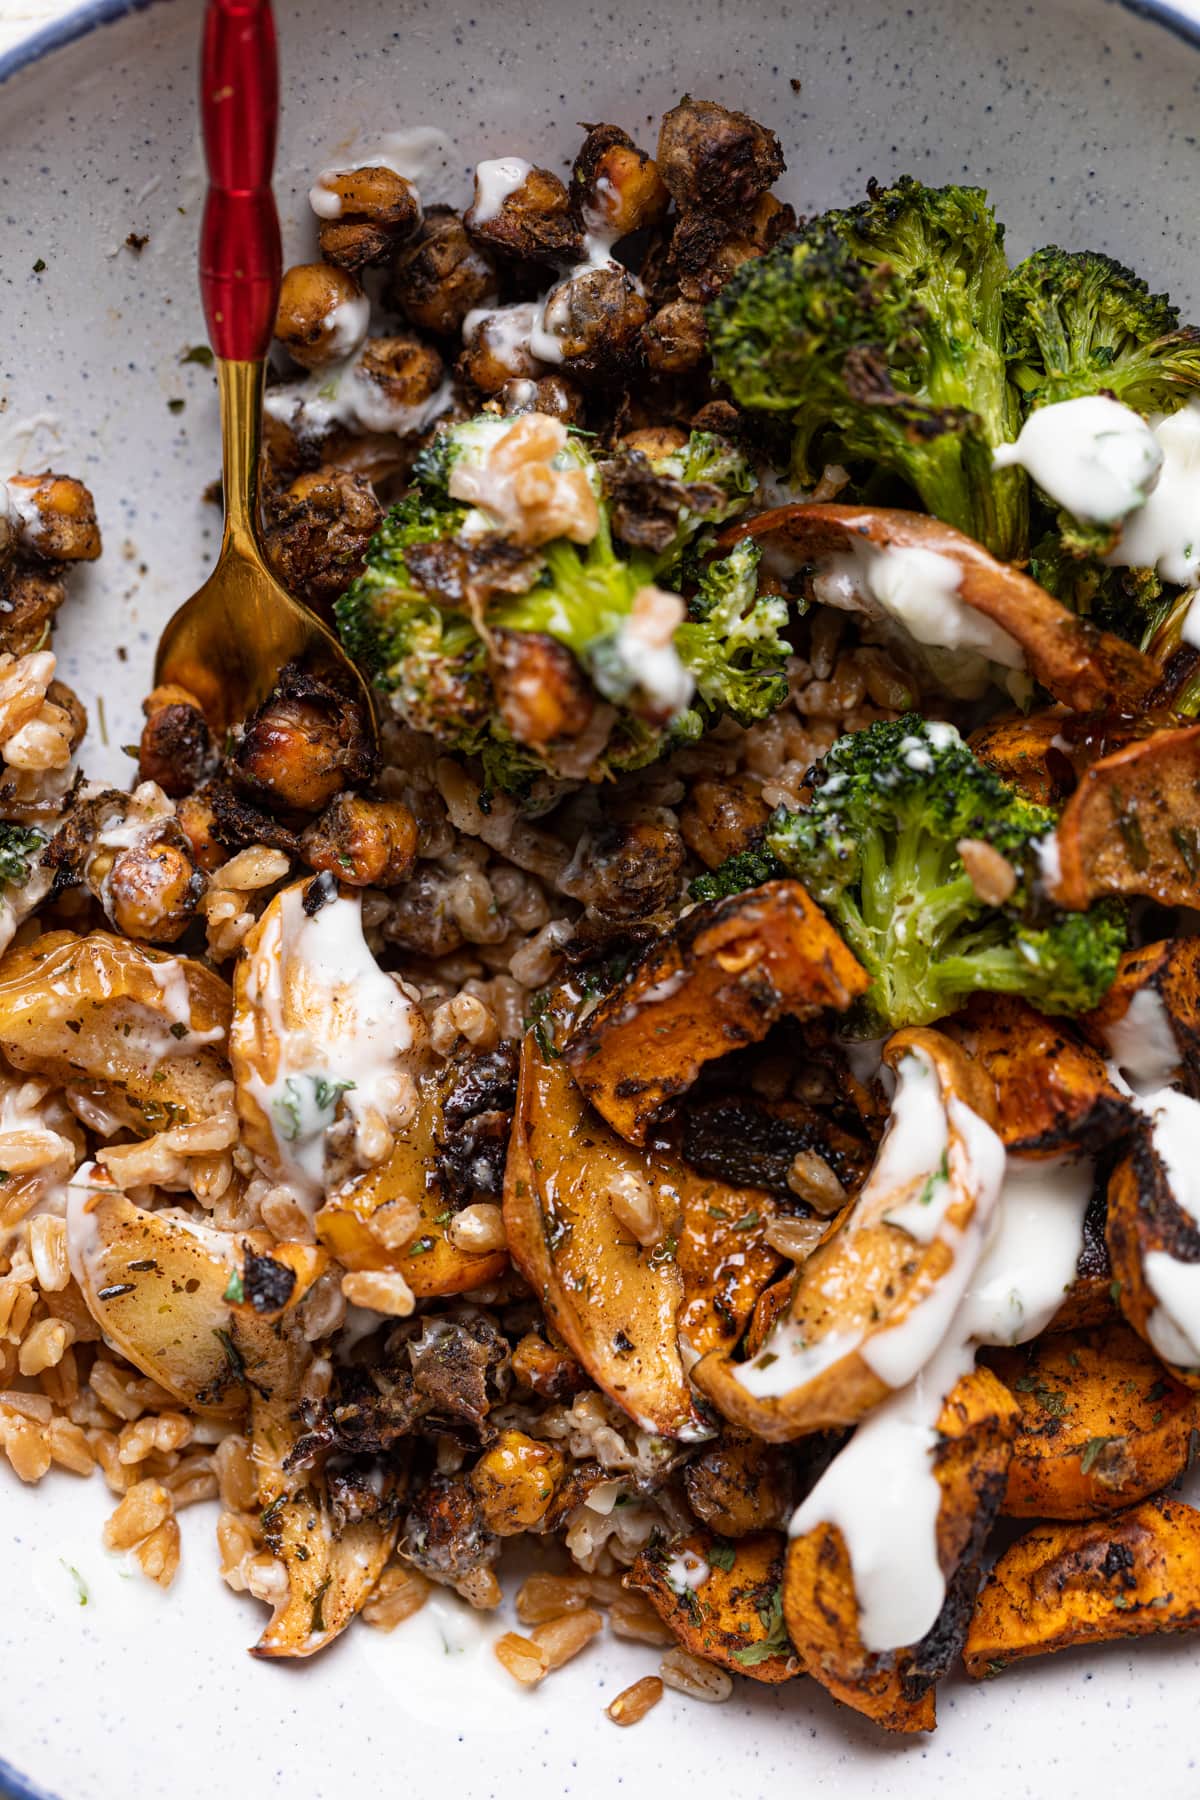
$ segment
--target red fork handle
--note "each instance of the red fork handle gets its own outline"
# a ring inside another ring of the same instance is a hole
[[[208,0],[201,57],[201,114],[209,182],[200,240],[200,285],[210,342],[217,357],[240,361],[264,360],[272,337],[281,277],[280,228],[271,185],[275,154],[279,98],[275,28],[269,0]]]

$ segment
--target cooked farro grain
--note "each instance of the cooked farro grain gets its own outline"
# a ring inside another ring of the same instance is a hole
[[[770,1221],[764,1233],[766,1242],[781,1255],[800,1261],[813,1252],[827,1228],[827,1220],[820,1217],[791,1217],[781,1214]]]
[[[541,1682],[549,1671],[550,1665],[548,1653],[540,1644],[529,1638],[510,1632],[502,1635],[495,1643],[494,1653],[507,1672],[522,1686],[531,1687]]]
[[[827,1161],[812,1150],[800,1150],[794,1157],[787,1174],[787,1186],[822,1215],[831,1215],[845,1203],[846,1195],[844,1187]]]
[[[364,1607],[362,1615],[366,1623],[384,1631],[390,1631],[420,1610],[433,1590],[433,1584],[417,1570],[402,1564],[392,1564],[385,1570]]]
[[[123,1427],[118,1438],[118,1461],[128,1465],[140,1463],[154,1452],[164,1453],[180,1449],[191,1441],[193,1429],[191,1420],[179,1412],[167,1411],[156,1415],[146,1416]]]
[[[422,1224],[422,1213],[416,1201],[404,1196],[385,1203],[374,1211],[367,1222],[369,1232],[385,1249],[399,1250],[410,1243]]]
[[[127,1550],[140,1542],[172,1516],[173,1502],[169,1491],[157,1480],[143,1480],[130,1488],[105,1525],[104,1542],[110,1550]]]
[[[347,1273],[341,1280],[341,1291],[349,1303],[388,1316],[406,1318],[413,1312],[415,1301],[411,1288],[403,1276],[397,1272],[366,1272]]]
[[[664,1684],[660,1677],[646,1676],[632,1684],[615,1697],[606,1710],[608,1718],[615,1724],[625,1727],[635,1724],[660,1702],[663,1694]]]
[[[597,1610],[587,1608],[563,1613],[558,1617],[539,1623],[532,1628],[530,1635],[546,1654],[549,1668],[554,1670],[575,1657],[603,1628],[603,1616]]]
[[[662,1240],[664,1228],[661,1212],[656,1198],[649,1184],[631,1170],[617,1172],[619,1176],[610,1182],[608,1190],[613,1212],[620,1224],[645,1248],[652,1248]]]
[[[18,1365],[21,1374],[27,1377],[37,1376],[60,1363],[74,1336],[74,1328],[67,1322],[52,1317],[39,1321],[27,1332],[19,1348]]]
[[[430,1023],[430,1040],[434,1050],[443,1056],[453,1050],[460,1037],[475,1048],[492,1049],[499,1040],[499,1032],[495,1018],[480,1000],[469,994],[462,994],[437,1006]]]
[[[623,1593],[611,1603],[608,1616],[611,1630],[616,1636],[655,1646],[669,1646],[675,1642],[673,1635],[652,1607],[639,1594]]]
[[[502,1211],[499,1205],[481,1202],[469,1205],[454,1215],[446,1227],[446,1236],[457,1249],[474,1253],[481,1253],[505,1249],[507,1242]]]
[[[493,1610],[501,1604],[503,1597],[501,1585],[493,1569],[483,1566],[472,1571],[455,1583],[455,1588],[459,1595],[477,1610]]]
[[[65,1288],[70,1278],[67,1250],[66,1220],[42,1213],[29,1221],[28,1232],[29,1252],[42,1293],[58,1292]]]
[[[677,1647],[667,1652],[660,1661],[660,1675],[666,1685],[690,1697],[710,1703],[720,1703],[728,1700],[732,1692],[732,1679],[726,1671]]]
[[[584,1610],[592,1596],[588,1577],[582,1576],[565,1576],[539,1573],[528,1577],[517,1592],[515,1606],[517,1617],[526,1625],[537,1625],[559,1617],[567,1612]]]
[[[134,1556],[146,1576],[163,1588],[170,1586],[178,1570],[181,1542],[178,1522],[172,1517],[165,1520],[132,1549]]]
[[[47,1429],[46,1443],[53,1461],[60,1466],[80,1475],[91,1475],[96,1465],[95,1456],[84,1429],[66,1418],[59,1416],[52,1419]]]
[[[231,1512],[249,1512],[257,1498],[258,1484],[247,1439],[236,1432],[230,1432],[213,1450],[211,1460],[218,1479],[223,1506]]]

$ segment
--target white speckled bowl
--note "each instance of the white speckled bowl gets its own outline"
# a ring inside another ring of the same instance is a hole
[[[516,1691],[483,1651],[455,1650],[429,1611],[389,1638],[357,1628],[316,1663],[287,1668],[247,1657],[261,1614],[217,1580],[211,1507],[185,1515],[183,1573],[167,1597],[130,1575],[99,1543],[107,1490],[60,1473],[25,1491],[0,1463],[0,1789],[79,1800],[199,1800],[230,1791],[329,1800],[411,1790],[511,1800],[670,1789],[749,1800],[771,1793],[1059,1800],[1143,1784],[1164,1800],[1200,1793],[1194,1724],[1200,1656],[1190,1639],[1071,1654],[979,1689],[953,1679],[941,1690],[935,1738],[889,1742],[807,1682],[771,1693],[742,1684],[729,1706],[709,1709],[671,1696],[631,1734],[612,1729],[601,1708],[653,1658],[623,1645],[594,1648],[533,1696]],[[450,135],[446,197],[465,197],[473,161],[508,150],[564,162],[578,138],[575,120],[611,118],[651,141],[657,115],[686,89],[745,107],[779,131],[792,168],[783,186],[803,210],[852,198],[870,174],[974,179],[991,187],[1018,253],[1047,240],[1107,249],[1194,308],[1199,30],[1193,9],[1147,4],[1144,18],[1100,0],[925,0],[904,9],[884,0],[612,1],[602,10],[558,0],[487,6],[451,0],[293,0],[278,7],[285,87],[278,193],[290,255],[310,243],[304,196],[312,172],[396,127],[431,123]],[[219,467],[213,376],[180,357],[204,337],[193,272],[202,180],[193,101],[199,4],[96,0],[0,63],[0,471],[54,462],[92,484],[106,539],[105,559],[76,586],[57,637],[64,671],[93,710],[89,770],[124,780],[158,628],[208,566],[218,519],[200,496]],[[150,237],[140,256],[123,245],[130,231]]]

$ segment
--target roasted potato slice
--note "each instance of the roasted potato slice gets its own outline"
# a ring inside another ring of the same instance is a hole
[[[958,1380],[937,1418],[938,1447],[933,1454],[933,1473],[941,1493],[935,1523],[938,1564],[946,1583],[946,1598],[936,1623],[918,1644],[889,1651],[868,1651],[860,1632],[861,1612],[849,1550],[839,1527],[825,1522],[793,1539],[788,1549],[784,1586],[784,1614],[789,1634],[806,1672],[840,1700],[892,1732],[932,1731],[935,1725],[934,1684],[945,1674],[964,1641],[976,1588],[976,1565],[1002,1493],[1018,1411],[1013,1398],[990,1371],[977,1367]],[[902,1580],[906,1571],[895,1569],[895,1580]]]
[[[1200,1512],[1173,1500],[1158,1497],[1113,1517],[1080,1523],[1059,1523],[1033,1529],[1010,1546],[997,1561],[979,1598],[966,1641],[963,1663],[974,1679],[993,1677],[1016,1661],[1085,1644],[1200,1627]]]
[[[348,1270],[399,1271],[419,1299],[456,1294],[497,1279],[509,1264],[506,1250],[478,1253],[459,1250],[446,1236],[445,1228],[453,1216],[437,1171],[439,1139],[442,1135],[442,1097],[438,1078],[429,1071],[418,1077],[418,1105],[414,1117],[398,1137],[388,1162],[349,1182],[333,1193],[315,1217],[318,1237]],[[416,1202],[422,1215],[419,1227],[407,1242],[389,1249],[385,1208],[402,1201]]]
[[[996,1114],[992,1082],[961,1048],[937,1032],[916,1028],[893,1034],[883,1055],[898,1076],[893,1112],[871,1175],[835,1229],[799,1268],[790,1305],[751,1362],[736,1365],[720,1353],[704,1358],[693,1371],[694,1381],[730,1421],[771,1441],[784,1441],[818,1429],[855,1423],[891,1392],[906,1385],[940,1340],[912,1323],[923,1306],[931,1327],[945,1326],[966,1286],[1003,1178],[1003,1150],[989,1124]]]
[[[719,541],[726,546],[747,535],[781,541],[803,563],[849,551],[857,538],[879,547],[921,548],[954,560],[962,571],[958,595],[965,604],[990,619],[1021,646],[1028,672],[1058,701],[1077,712],[1117,706],[1134,707],[1156,687],[1161,674],[1154,661],[1111,633],[1103,632],[1065,608],[1034,581],[1014,567],[999,562],[970,538],[929,515],[863,506],[803,503],[775,509],[729,528]]]
[[[625,1579],[625,1586],[643,1594],[686,1650],[734,1673],[772,1685],[794,1678],[801,1668],[789,1641],[782,1617],[782,1587],[786,1540],[780,1531],[759,1531],[733,1543],[700,1529],[668,1544],[641,1551]]]
[[[1103,895],[1136,895],[1155,899],[1165,905],[1196,905],[1200,897],[1200,827],[1196,822],[1196,803],[1200,782],[1200,725],[1154,732],[1095,762],[1085,771],[1061,815],[1056,832],[1058,873],[1048,885],[1051,897],[1062,907],[1081,910]]]
[[[232,1009],[231,991],[219,977],[197,961],[165,955],[101,931],[82,936],[55,930],[7,953],[0,962],[0,1049],[14,1067],[45,1074],[102,1102],[126,1128],[142,1136],[205,1117],[212,1108],[214,1087],[229,1078],[225,1047]]]
[[[1200,937],[1190,936],[1158,941],[1124,953],[1115,980],[1099,1007],[1079,1020],[1081,1025],[1136,1085],[1162,1086],[1176,1078],[1182,1068],[1189,1091],[1200,1094]]]
[[[998,1131],[1008,1150],[1025,1156],[1049,1157],[1077,1147],[1095,1150],[1131,1129],[1134,1116],[1129,1100],[1111,1081],[1103,1057],[1069,1021],[1044,1015],[1017,997],[976,994],[963,1012],[947,1023],[946,1030],[964,1044],[996,1083]]]
[[[581,1090],[617,1131],[631,1143],[642,1145],[656,1116],[692,1084],[704,1063],[762,1037],[785,1012],[805,1017],[825,1008],[843,1010],[867,987],[869,978],[798,882],[776,881],[694,909],[647,951],[621,982],[568,1038],[562,1052]]]
[[[1128,1506],[1171,1483],[1187,1467],[1190,1433],[1200,1413],[1196,1394],[1170,1377],[1141,1338],[1122,1322],[1090,1331],[1063,1333],[1041,1338],[1028,1347],[986,1352],[988,1363],[1013,1394],[1021,1411],[1002,1511],[1010,1516],[1060,1519],[1089,1518]]]
[[[1109,1178],[1106,1234],[1117,1299],[1126,1318],[1181,1381],[1200,1389],[1200,1226],[1190,1204],[1182,1205],[1173,1188],[1190,1191],[1194,1185],[1196,1132],[1200,1122],[1200,1103],[1172,1089],[1155,1095],[1152,1114],[1141,1121],[1129,1151],[1114,1167]]]
[[[762,1236],[775,1208],[769,1196],[703,1179],[666,1152],[632,1149],[588,1108],[560,1058],[548,1057],[531,1032],[523,1044],[517,1106],[505,1177],[504,1214],[512,1257],[543,1302],[548,1319],[598,1385],[646,1428],[662,1436],[687,1439],[709,1435],[684,1376],[677,1337],[686,1336],[694,1350],[736,1341],[760,1292],[781,1264]],[[657,1243],[641,1244],[627,1223],[630,1202],[658,1216],[663,1234]]]

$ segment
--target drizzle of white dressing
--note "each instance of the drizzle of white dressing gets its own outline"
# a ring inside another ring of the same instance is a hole
[[[343,171],[331,170],[323,171],[309,190],[308,196],[310,208],[316,217],[322,221],[331,221],[341,217],[343,209],[342,197],[329,185]]]
[[[689,704],[695,689],[694,675],[683,665],[673,641],[675,628],[685,619],[685,608],[678,596],[656,589],[642,589],[612,640],[603,691],[609,699],[618,700],[637,693],[657,713],[673,719]],[[653,604],[639,604],[648,592],[654,596]]]
[[[562,364],[565,359],[563,340],[571,324],[570,286],[577,278],[592,270],[603,268],[615,269],[639,293],[643,291],[641,282],[611,255],[616,234],[609,230],[597,228],[584,233],[582,259],[543,295],[536,305],[529,343],[532,354],[546,364]]]
[[[16,528],[16,535],[27,543],[36,544],[45,531],[45,521],[34,497],[34,491],[15,483],[7,486],[8,513]]]
[[[1158,991],[1146,985],[1134,994],[1124,1015],[1104,1027],[1103,1034],[1112,1060],[1134,1093],[1143,1096],[1153,1094],[1174,1080],[1182,1058],[1168,1009]]]
[[[328,337],[328,346],[332,359],[339,360],[351,356],[362,343],[368,332],[370,319],[370,300],[364,293],[339,302],[333,306],[324,321]]]
[[[450,142],[444,133],[435,127],[414,127],[382,134],[377,148],[355,160],[323,171],[309,191],[309,205],[314,214],[323,221],[341,218],[343,210],[341,198],[330,186],[339,174],[365,168],[386,167],[404,178],[416,190],[419,203],[423,205],[454,200]]]
[[[264,411],[301,437],[321,438],[340,426],[352,431],[371,431],[404,436],[423,431],[450,407],[454,395],[449,377],[425,400],[408,404],[391,401],[380,385],[363,370],[361,349],[344,360],[311,372],[306,378],[270,387],[264,395]]]
[[[536,302],[518,302],[506,306],[473,308],[464,318],[462,333],[464,345],[471,347],[486,324],[491,353],[500,361],[511,366],[519,366],[525,355],[532,354],[530,346],[537,308]]]
[[[1164,457],[1158,481],[1143,504],[1125,520],[1118,545],[1103,559],[1111,566],[1153,567],[1168,581],[1190,587],[1200,582],[1200,403],[1195,399],[1169,417],[1154,416],[1149,422]]]
[[[1062,879],[1061,854],[1057,831],[1053,830],[1035,841],[1033,848],[1042,882],[1051,896]]]
[[[981,1344],[1016,1345],[1039,1335],[1051,1320],[1075,1274],[1082,1241],[1083,1220],[1092,1191],[1094,1172],[1089,1158],[1073,1162],[1063,1158],[1038,1160],[1008,1157],[996,1227],[971,1280],[964,1303],[964,1326],[968,1335]]]
[[[933,673],[959,698],[977,698],[987,689],[993,666],[1021,673],[1025,666],[1024,652],[1014,638],[960,598],[962,570],[954,558],[917,546],[879,546],[855,535],[849,550],[824,559],[812,582],[815,597],[824,604],[885,621],[920,648]]]
[[[149,963],[149,972],[162,997],[162,1011],[152,1014],[156,1028],[152,1048],[162,1057],[190,1055],[207,1045],[222,1041],[225,1036],[224,1027],[217,1025],[203,1031],[193,1027],[191,994],[184,965],[179,958],[166,956]]]
[[[475,167],[475,197],[472,209],[472,221],[477,224],[487,224],[498,216],[507,200],[522,187],[534,165],[519,157],[509,157],[481,161]]]
[[[681,1596],[699,1589],[711,1576],[711,1567],[706,1561],[690,1549],[685,1549],[672,1555],[664,1567],[664,1578],[672,1591]],[[589,1496],[589,1504],[594,1504],[593,1496]]]
[[[1142,1261],[1147,1283],[1157,1302],[1146,1327],[1153,1346],[1168,1360],[1184,1367],[1200,1366],[1200,1263],[1188,1263],[1163,1251],[1151,1251]],[[1162,1165],[1175,1202],[1200,1227],[1200,1102],[1169,1087],[1145,1099],[1142,1109],[1150,1120],[1153,1148]]]
[[[1136,411],[1107,396],[1094,394],[1042,406],[1029,415],[1015,441],[998,447],[993,454],[993,467],[1023,466],[1045,493],[1081,521],[1114,525],[1145,504],[1161,475],[1165,451],[1150,424]]]
[[[360,897],[332,899],[309,917],[303,910],[303,891],[299,886],[283,891],[264,915],[258,942],[247,968],[246,1001],[265,1030],[274,1073],[268,1080],[249,1059],[244,1086],[271,1126],[277,1160],[302,1203],[314,1210],[324,1194],[325,1135],[335,1118],[340,1099],[357,1125],[366,1123],[368,1112],[387,1118],[401,1101],[406,1064],[421,1047],[424,1021],[397,982],[378,967],[362,933]]]
[[[72,1275],[85,1291],[103,1285],[105,1256],[108,1248],[100,1234],[95,1215],[98,1199],[102,1196],[111,1196],[118,1191],[93,1160],[89,1160],[79,1165],[66,1185],[67,1256]],[[178,1211],[172,1209],[168,1215],[170,1226],[193,1237],[223,1273],[233,1267],[233,1242],[230,1235]]]

